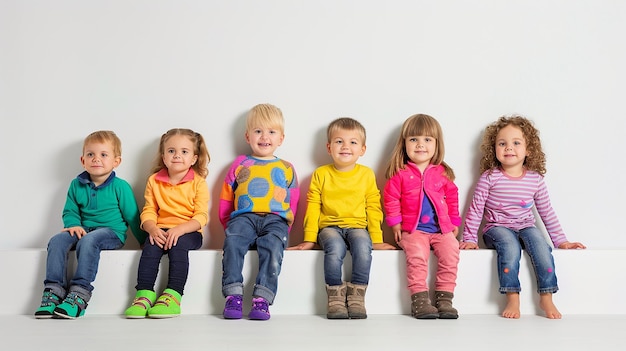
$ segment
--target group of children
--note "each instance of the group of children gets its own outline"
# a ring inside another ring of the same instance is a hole
[[[225,230],[222,265],[222,293],[225,298],[223,318],[242,319],[244,290],[242,270],[246,253],[251,249],[257,250],[259,261],[248,319],[267,320],[276,295],[284,250],[309,250],[318,246],[324,250],[324,278],[328,298],[327,319],[366,319],[365,296],[368,285],[373,249],[391,250],[397,247],[383,242],[382,221],[386,221],[393,233],[397,245],[404,250],[412,316],[419,319],[457,319],[459,314],[452,304],[461,249],[478,249],[478,229],[484,220],[483,236],[486,247],[496,249],[500,292],[508,298],[502,317],[520,318],[518,271],[522,248],[528,252],[536,274],[541,307],[549,319],[562,317],[551,298],[558,289],[551,246],[535,226],[533,206],[541,216],[554,246],[563,249],[586,248],[582,243],[567,241],[552,207],[544,181],[545,159],[537,130],[529,120],[520,116],[502,117],[486,128],[482,142],[481,174],[465,222],[461,243],[457,238],[462,219],[459,213],[458,192],[452,168],[444,162],[445,151],[441,126],[433,117],[422,114],[412,115],[404,123],[385,172],[386,182],[381,195],[372,169],[357,163],[366,150],[366,131],[362,124],[351,118],[337,118],[327,127],[327,151],[333,162],[315,169],[306,198],[307,206],[304,218],[304,242],[287,248],[300,194],[297,174],[292,164],[274,155],[284,138],[284,119],[280,109],[270,104],[258,104],[248,112],[245,138],[252,152],[237,157],[230,166],[223,182],[219,202],[219,219]],[[165,318],[178,316],[189,269],[189,251],[202,247],[203,228],[208,222],[209,191],[206,181],[210,157],[203,136],[189,129],[171,129],[162,135],[156,159],[144,193],[145,205],[140,212],[129,184],[116,176],[114,169],[121,163],[121,141],[112,131],[96,131],[85,138],[80,160],[85,170],[71,182],[63,212],[64,229],[49,240],[42,303],[35,313],[36,318],[77,318],[84,315],[93,290],[101,250],[113,250],[123,247],[128,228],[143,247],[137,273],[136,293],[125,313],[126,318]],[[161,259],[166,254],[170,257],[167,286],[159,295],[154,289]],[[433,295],[429,290],[427,279],[431,247],[438,260]],[[342,278],[343,261],[349,250],[352,258],[351,279]],[[76,270],[68,282],[68,256],[71,249],[76,251]]]

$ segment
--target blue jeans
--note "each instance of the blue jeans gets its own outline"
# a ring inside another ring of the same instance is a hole
[[[366,229],[327,227],[321,230],[318,235],[318,242],[324,251],[324,269],[325,283],[331,286],[343,285],[342,272],[342,268],[344,259],[348,250],[350,250],[352,258],[352,272],[351,283],[361,285],[368,285],[372,258],[371,254],[372,250],[372,243],[370,235]]]
[[[503,226],[490,228],[483,236],[485,243],[488,248],[495,248],[497,255],[497,266],[501,293],[514,292],[520,292],[521,290],[519,279],[519,270],[522,247],[528,253],[534,270],[537,282],[538,293],[554,293],[558,291],[557,278],[555,272],[554,259],[552,253],[552,248],[548,243],[545,237],[539,229],[535,227],[529,227],[516,231]]]
[[[60,297],[64,297],[69,290],[77,292],[88,301],[94,288],[91,283],[95,281],[98,268],[101,250],[113,250],[121,248],[123,244],[115,232],[109,228],[102,227],[91,230],[80,239],[76,236],[72,236],[69,232],[62,232],[55,235],[50,239],[47,248],[46,275],[44,282],[44,288],[49,288]],[[68,285],[68,259],[70,250],[76,250],[76,270]]]
[[[242,272],[245,255],[251,249],[256,248],[259,261],[259,269],[252,295],[256,297],[263,297],[272,305],[277,292],[278,280],[281,269],[284,251],[287,241],[289,227],[287,223],[282,217],[272,214],[260,215],[253,213],[244,213],[229,220],[225,232],[226,237],[224,243],[222,265],[223,269],[222,286],[222,292],[225,297],[231,295],[243,295],[243,277]]]
[[[163,255],[168,254],[169,258],[169,270],[167,288],[174,290],[183,295],[184,288],[188,277],[189,261],[189,251],[199,249],[202,244],[202,234],[199,232],[193,232],[182,235],[178,238],[177,245],[167,250],[163,249],[156,245],[151,244],[148,238],[145,243],[139,263],[136,290],[150,290],[154,291],[154,287],[159,270],[160,262]]]

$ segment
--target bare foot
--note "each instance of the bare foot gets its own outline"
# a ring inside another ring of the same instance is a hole
[[[541,293],[540,296],[540,308],[544,311],[547,318],[552,319],[561,319],[562,317],[561,313],[558,310],[554,304],[552,298],[552,293]]]
[[[519,293],[506,293],[507,300],[507,304],[503,312],[502,311],[502,316],[506,318],[516,319],[520,319],[520,302]]]

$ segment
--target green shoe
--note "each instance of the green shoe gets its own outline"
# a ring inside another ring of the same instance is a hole
[[[87,307],[87,303],[84,298],[78,295],[76,292],[70,291],[66,297],[63,302],[56,306],[54,310],[54,314],[59,317],[69,319],[75,319],[84,315],[85,311]]]
[[[131,306],[125,310],[125,314],[126,318],[133,319],[137,319],[144,318],[148,315],[148,311],[152,306],[156,299],[156,293],[151,290],[138,290]]]
[[[165,289],[161,295],[154,304],[153,307],[148,310],[148,317],[153,318],[167,318],[176,317],[180,315],[180,309],[181,295],[177,292],[169,288]]]
[[[54,309],[61,303],[61,299],[59,296],[52,292],[52,290],[48,288],[44,290],[40,307],[36,310],[35,314],[35,318],[40,319],[48,319],[53,317],[54,313]]]

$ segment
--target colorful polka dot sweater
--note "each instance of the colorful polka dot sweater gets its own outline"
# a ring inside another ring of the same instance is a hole
[[[221,190],[219,210],[220,220],[225,229],[230,219],[244,213],[272,213],[283,217],[291,227],[293,223],[299,197],[299,190],[297,176],[292,164],[279,158],[268,160],[257,159],[248,155],[240,155],[232,163],[227,173]]]

